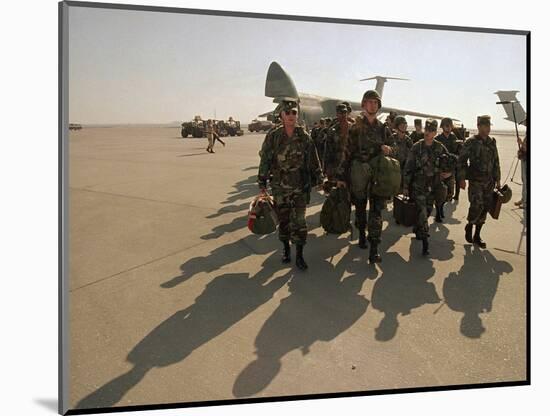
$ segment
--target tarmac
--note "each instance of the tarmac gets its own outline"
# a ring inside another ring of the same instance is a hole
[[[247,206],[258,192],[256,178],[263,133],[225,138],[226,147],[216,144],[214,155],[206,152],[207,139],[180,138],[178,127],[134,127],[88,128],[70,132],[69,191],[70,407],[79,409],[346,392],[517,381],[526,380],[526,351],[527,246],[524,212],[510,203],[503,205],[499,220],[489,218],[482,232],[488,248],[484,251],[464,241],[464,226],[468,207],[466,190],[461,192],[460,201],[446,204],[446,220],[440,225],[430,218],[431,256],[425,259],[411,229],[395,224],[391,211],[385,211],[381,249],[383,262],[375,266],[367,263],[368,251],[357,248],[357,235],[325,235],[318,219],[324,196],[314,191],[306,213],[309,230],[305,256],[310,268],[305,272],[280,262],[280,243],[275,235],[255,236],[247,228]],[[497,135],[503,182],[509,172],[514,172],[516,148],[515,135]],[[510,184],[516,201],[521,193],[521,169],[519,165]]]

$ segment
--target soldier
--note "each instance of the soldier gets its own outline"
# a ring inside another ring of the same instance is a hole
[[[345,172],[338,173],[338,169],[344,166],[342,162],[347,156],[349,129],[351,124],[348,120],[348,107],[343,103],[336,105],[337,123],[327,130],[324,153],[322,156],[322,165],[328,181],[339,186],[345,186],[345,181],[339,181],[337,177],[345,177]]]
[[[402,178],[404,174],[404,166],[409,154],[413,144],[411,139],[407,134],[407,122],[405,117],[401,116],[397,116],[395,120],[396,132],[393,136],[393,139],[397,148],[397,153],[395,157],[400,163],[401,166]]]
[[[425,124],[424,138],[413,145],[406,162],[403,194],[406,196],[410,195],[415,199],[417,210],[417,222],[414,230],[416,234],[416,238],[422,240],[422,255],[429,255],[428,232],[428,218],[431,212],[434,202],[444,198],[446,194],[446,188],[443,182],[452,173],[443,171],[440,165],[441,158],[448,153],[444,145],[433,139],[437,133],[437,121],[428,119]]]
[[[359,231],[359,248],[366,248],[365,228],[367,228],[367,215],[366,210],[367,200],[369,204],[368,229],[368,240],[370,244],[369,263],[381,262],[381,257],[378,251],[382,227],[382,221],[381,212],[385,204],[385,198],[374,195],[370,195],[369,188],[370,177],[368,163],[374,158],[382,154],[387,155],[394,155],[396,151],[390,129],[377,119],[377,114],[381,107],[381,97],[375,90],[367,90],[363,96],[361,103],[364,113],[358,116],[355,123],[350,127],[349,140],[349,157],[341,163],[349,165],[338,168],[340,172],[350,171],[352,199],[356,209],[356,225]],[[346,180],[341,175],[339,180]]]
[[[302,127],[297,125],[298,111],[297,101],[287,99],[282,101],[279,108],[282,125],[268,132],[266,136],[260,152],[260,162],[258,176],[258,183],[262,194],[266,193],[267,181],[270,180],[271,187],[279,218],[279,238],[283,244],[283,251],[282,262],[287,263],[291,262],[290,241],[296,245],[296,266],[303,271],[308,267],[303,257],[303,248],[306,243],[307,233],[307,227],[305,217],[306,206],[309,202],[311,187],[322,184],[322,174],[319,159],[312,140]]]
[[[453,132],[453,123],[452,118],[446,117],[441,120],[442,133],[438,135],[435,139],[444,145],[452,156],[449,160],[455,160],[458,158],[459,148],[459,144],[457,136]],[[436,218],[440,220],[444,219],[444,203],[452,200],[455,189],[455,175],[454,173],[455,169],[454,166],[452,170],[453,174],[444,180],[447,190],[447,195],[445,200],[438,206],[436,206],[437,214]]]
[[[413,143],[413,144],[420,140],[424,138],[424,134],[422,131],[422,120],[418,118],[414,120],[414,125],[415,129],[416,130],[411,133],[410,137]]]
[[[487,213],[492,203],[494,187],[500,188],[501,175],[498,151],[495,139],[489,136],[491,129],[491,120],[489,115],[482,115],[477,118],[478,134],[466,140],[458,160],[460,188],[465,189],[467,180],[469,181],[468,194],[470,205],[467,218],[468,222],[465,228],[465,238],[467,242],[475,244],[482,248],[486,248],[486,244],[482,239],[480,233],[486,219]],[[474,237],[472,237],[473,225],[476,225]]]
[[[323,138],[323,134],[322,134],[325,129],[325,119],[321,118],[319,122],[319,126],[315,132],[314,134],[313,131],[311,136],[314,142],[318,155],[322,155],[323,153],[324,144],[322,140]]]
[[[215,142],[216,139],[219,139],[219,137],[215,130],[214,124],[212,119],[208,119],[206,129],[206,133],[208,140],[208,145],[206,149],[207,152],[212,153],[216,153],[213,149]]]
[[[391,130],[392,134],[396,132],[395,120],[397,116],[397,113],[394,111],[390,111],[390,112],[386,118],[385,123],[389,128]]]

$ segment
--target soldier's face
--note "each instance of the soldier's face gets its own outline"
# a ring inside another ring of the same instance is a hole
[[[281,111],[281,116],[284,125],[294,126],[296,123],[298,115],[298,110],[296,108],[289,110],[285,111]]]
[[[452,126],[447,124],[443,126],[442,125],[443,132],[447,135],[449,135],[452,131]]]
[[[478,129],[479,135],[483,136],[487,136],[490,134],[491,130],[491,126],[487,124],[480,124],[482,125],[478,125]]]
[[[420,125],[415,125],[415,128],[416,132],[421,133],[422,131],[422,126]]]
[[[425,131],[424,136],[425,140],[429,141],[433,140],[436,134],[436,131],[426,130]]]
[[[373,115],[377,113],[379,109],[378,102],[378,100],[374,99],[368,99],[362,102],[362,107],[364,111],[368,114]]]
[[[407,131],[407,125],[406,123],[402,123],[397,126],[397,130],[402,133],[406,133]]]

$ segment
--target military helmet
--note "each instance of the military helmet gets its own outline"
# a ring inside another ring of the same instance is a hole
[[[352,108],[349,102],[345,101],[340,104],[344,104],[347,108],[348,113],[351,113],[352,112]]]
[[[362,99],[362,103],[363,102],[369,99],[375,99],[378,101],[379,107],[379,109],[382,105],[381,98],[379,94],[376,90],[367,90],[364,94]]]
[[[425,123],[425,130],[430,131],[437,131],[437,129],[438,125],[437,120],[431,119],[427,119]]]
[[[499,190],[499,191],[502,195],[502,203],[508,203],[512,198],[512,192],[511,188],[507,185],[503,185]]]
[[[397,116],[394,122],[396,127],[402,124],[407,124],[406,118],[403,116]]]
[[[341,103],[336,106],[336,113],[346,113],[348,112],[348,108],[345,103]]]
[[[451,118],[447,117],[446,117],[442,119],[440,125],[442,128],[446,125],[451,125],[449,126],[453,127],[453,122]]]

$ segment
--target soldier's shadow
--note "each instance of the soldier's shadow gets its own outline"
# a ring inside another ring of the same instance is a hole
[[[384,314],[379,326],[375,329],[375,338],[379,341],[389,341],[395,337],[399,324],[399,317],[407,316],[415,309],[427,304],[435,304],[441,301],[434,284],[428,281],[435,273],[433,262],[428,258],[414,261],[414,267],[397,253],[388,253],[380,266],[383,272],[381,277],[375,282],[371,298],[372,306]]]
[[[366,312],[369,302],[360,292],[367,275],[363,266],[363,273],[342,277],[348,266],[346,255],[335,265],[327,260],[347,244],[345,238],[338,238],[338,246],[322,244],[324,248],[330,246],[318,252],[317,247],[311,250],[321,257],[321,261],[310,262],[310,268],[307,273],[297,274],[293,276],[289,284],[290,295],[284,299],[262,327],[255,340],[257,358],[246,366],[238,376],[233,387],[233,395],[238,398],[253,396],[266,388],[281,370],[283,357],[294,350],[299,350],[304,356],[310,353],[311,346],[316,342],[329,342],[348,329]],[[323,240],[323,236],[314,240]],[[316,241],[316,245],[322,242]]]
[[[443,219],[444,223],[451,225],[461,224],[461,221],[453,217],[454,212],[455,212],[458,207],[458,201],[452,201],[445,203],[444,208],[444,212],[445,218]]]
[[[208,283],[203,291],[195,300],[193,304],[177,312],[162,322],[143,338],[128,354],[126,358],[133,366],[130,370],[108,382],[78,402],[76,409],[88,409],[100,407],[110,407],[118,403],[130,389],[137,385],[151,369],[165,367],[182,361],[195,350],[222,333],[271,299],[274,295],[289,279],[293,274],[292,268],[282,276],[270,279],[272,268],[264,267],[255,275],[250,277],[248,273],[229,273],[218,276]],[[182,375],[182,383],[192,383],[192,380],[187,380]],[[270,257],[267,262],[272,262]]]
[[[471,338],[480,338],[486,330],[480,317],[480,313],[489,313],[492,309],[492,304],[498,288],[499,279],[502,274],[512,272],[513,268],[508,262],[498,260],[487,250],[481,250],[475,246],[465,245],[465,251],[464,264],[458,272],[451,273],[445,280],[443,286],[443,293],[445,301],[450,309],[463,314],[460,325],[460,332],[465,336]]]
[[[455,241],[450,239],[449,240],[450,231],[448,227],[443,223],[434,222],[429,225],[430,243],[430,258],[442,261],[453,259],[453,252],[455,248]],[[421,243],[419,240],[418,242],[419,246]],[[418,252],[422,251],[418,248]]]

